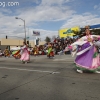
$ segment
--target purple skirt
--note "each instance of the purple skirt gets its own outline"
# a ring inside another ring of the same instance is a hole
[[[89,50],[82,54],[77,56],[75,60],[76,66],[82,68],[89,69],[87,70],[91,69],[93,60],[94,50],[95,47],[93,45],[90,50],[89,48]],[[88,43],[84,43],[86,44],[82,45],[81,50],[83,50],[91,45],[89,44],[91,43],[86,42]],[[94,68],[94,70],[95,70],[95,69]]]

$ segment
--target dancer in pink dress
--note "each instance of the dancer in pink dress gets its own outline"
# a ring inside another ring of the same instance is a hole
[[[28,47],[24,41],[23,43],[23,47],[21,47],[21,56],[20,60],[24,63],[27,63],[30,59],[30,55],[28,49]]]
[[[86,36],[82,37],[83,43],[81,46],[81,48],[80,51],[79,49],[75,60],[75,62],[77,70],[77,72],[82,73],[83,73],[84,70],[86,70],[97,73],[100,73],[100,71],[98,71],[98,69],[100,66],[100,60],[99,55],[97,51],[97,49],[93,43],[94,39],[93,40],[93,35],[90,35],[90,31],[89,28],[86,28],[86,32],[85,30]],[[78,44],[79,45],[80,45],[80,44],[82,43]],[[77,46],[79,47],[80,47],[80,46]]]

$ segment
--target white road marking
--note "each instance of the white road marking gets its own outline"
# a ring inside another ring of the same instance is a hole
[[[27,71],[39,72],[50,73],[61,73],[59,72],[47,71],[37,70],[33,70],[25,69],[13,68],[4,67],[0,67],[0,69],[5,69],[14,70]]]
[[[52,61],[67,61],[67,59],[55,59]]]

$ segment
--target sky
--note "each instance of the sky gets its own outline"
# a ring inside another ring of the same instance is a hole
[[[25,37],[24,26],[24,22],[22,21],[25,20],[26,30],[26,37],[29,37],[30,40],[32,40],[36,37],[34,36],[33,35],[33,31],[39,31],[40,33],[39,39],[40,37],[43,41],[46,37],[47,36],[51,37],[58,36],[58,30],[62,29],[63,28],[71,28],[77,26],[81,27],[85,27],[87,25],[93,25],[100,24],[100,0],[0,0],[0,38],[5,38],[7,34],[8,38],[23,38]],[[15,17],[17,17],[20,19],[15,19]],[[23,20],[21,20],[22,18]]]

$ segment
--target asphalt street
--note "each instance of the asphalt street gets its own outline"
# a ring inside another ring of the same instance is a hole
[[[3,58],[5,57],[0,58],[0,100],[100,100],[100,74],[97,74],[86,72],[82,74],[77,73],[75,68],[74,61],[75,58],[73,58],[69,55],[58,55],[53,58],[50,59],[45,56],[41,56],[37,57],[31,56],[31,60],[30,63],[24,64],[23,65],[19,59],[17,59],[17,60],[11,57],[12,58]]]

